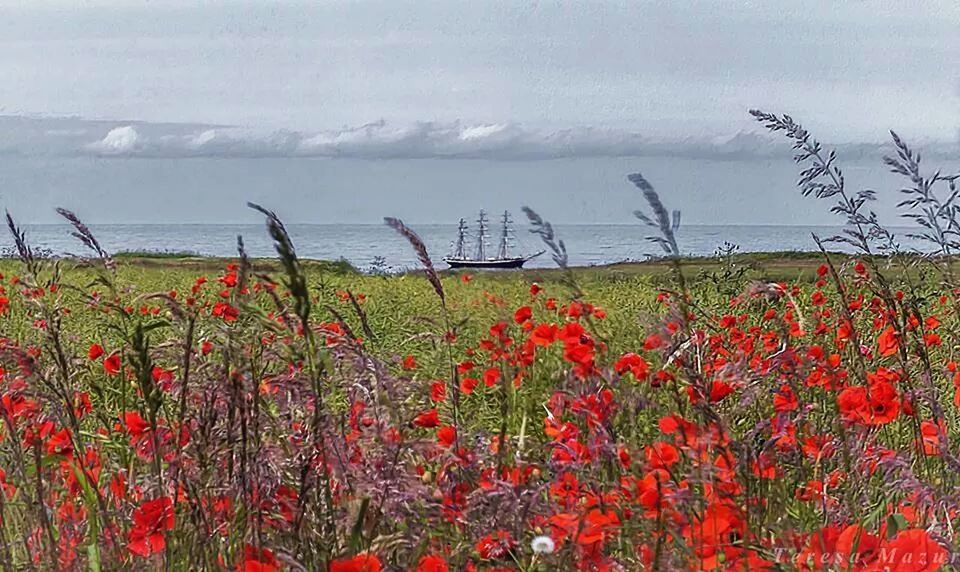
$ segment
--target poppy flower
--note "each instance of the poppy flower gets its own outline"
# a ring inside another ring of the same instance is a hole
[[[940,456],[942,437],[946,435],[946,429],[942,420],[938,424],[931,421],[925,421],[921,422],[920,427],[921,438],[918,440],[925,455],[932,456]]]
[[[837,403],[843,418],[848,421],[869,425],[882,425],[892,422],[900,413],[900,396],[891,384],[885,381],[872,383],[868,388],[860,386],[853,386],[846,388],[839,393]]]
[[[535,345],[545,347],[554,343],[557,339],[559,330],[556,324],[551,323],[549,324],[540,324],[535,327],[530,334],[530,340]]]
[[[664,344],[662,338],[657,334],[651,334],[645,339],[643,348],[646,350],[653,350],[661,348]]]
[[[505,530],[498,530],[481,538],[476,544],[475,547],[480,558],[484,560],[494,560],[506,557],[516,545],[516,543],[509,532]]]
[[[842,531],[836,542],[836,549],[843,562],[852,565],[857,569],[861,569],[876,560],[880,548],[881,540],[878,536],[871,534],[858,525],[851,525]]]
[[[727,396],[733,393],[734,389],[732,385],[724,381],[716,380],[711,383],[709,398],[710,402],[716,403],[722,400]]]
[[[645,453],[646,457],[652,468],[658,469],[669,468],[678,462],[680,458],[677,449],[671,444],[664,442],[657,442],[645,448]]]
[[[444,381],[438,381],[431,384],[430,393],[430,399],[435,402],[444,402],[446,398],[446,385]]]
[[[603,542],[618,532],[621,525],[621,522],[614,511],[610,510],[604,511],[593,509],[583,518],[582,527],[577,538],[577,542],[582,546],[591,546]]]
[[[103,347],[100,345],[95,343],[90,346],[88,353],[88,359],[92,361],[97,359],[105,353]]]
[[[122,414],[123,428],[133,437],[138,438],[144,435],[150,426],[137,411],[130,411]]]
[[[450,447],[454,444],[456,437],[456,431],[454,427],[450,426],[444,426],[437,429],[436,436],[439,444],[445,447]]]
[[[471,395],[479,382],[476,378],[466,377],[461,380],[460,387],[461,392],[467,395]]]
[[[236,567],[238,572],[275,572],[280,570],[279,561],[271,550],[264,548],[260,548],[247,544],[244,549],[244,562]]]
[[[63,429],[56,433],[52,434],[46,444],[46,450],[48,454],[53,455],[71,456],[73,452],[73,444],[70,432],[66,429]]]
[[[120,355],[116,352],[114,352],[104,360],[103,365],[105,372],[110,375],[116,375],[120,372],[121,366],[121,362]]]
[[[934,572],[942,568],[947,561],[949,554],[947,550],[937,542],[933,540],[925,530],[919,529],[909,529],[900,532],[880,548],[880,554],[877,562],[866,570],[870,572],[892,571],[897,572]]]
[[[898,335],[892,326],[888,326],[880,335],[877,340],[879,354],[884,357],[888,357],[895,354],[899,351],[900,343]]]
[[[130,531],[128,541],[128,549],[135,554],[145,558],[165,550],[165,532],[173,528],[175,519],[172,498],[165,496],[144,502],[133,513],[134,524]]]
[[[649,367],[647,363],[642,357],[635,353],[630,352],[625,354],[615,363],[614,368],[618,374],[623,375],[630,372],[637,381],[642,381],[647,379],[649,372]]]
[[[405,370],[412,370],[417,368],[417,363],[413,355],[407,355],[402,362],[402,368]]]
[[[501,377],[501,373],[499,369],[495,367],[491,367],[484,371],[483,379],[485,386],[490,387],[495,386]]]
[[[211,312],[214,317],[219,317],[226,322],[231,322],[236,321],[239,316],[239,310],[238,310],[226,302],[217,302],[213,307]]]
[[[524,306],[515,311],[514,320],[517,324],[521,324],[531,319],[532,317],[532,309],[528,306]]]
[[[434,408],[419,414],[414,418],[413,423],[414,426],[424,428],[431,428],[438,427],[440,423],[439,415],[437,409]]]
[[[448,572],[449,570],[448,564],[444,558],[438,555],[429,555],[423,557],[419,562],[415,571],[416,572]]]
[[[377,556],[368,554],[363,554],[352,557],[338,559],[331,562],[329,572],[379,572],[383,569],[381,562]]]
[[[789,385],[784,384],[774,396],[773,402],[774,406],[774,410],[778,413],[782,413],[797,410],[799,406],[799,402],[795,394]]]

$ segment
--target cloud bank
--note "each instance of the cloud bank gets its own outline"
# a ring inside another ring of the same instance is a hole
[[[722,160],[741,160],[789,157],[791,150],[784,140],[759,130],[739,132],[729,136],[674,139],[653,138],[634,131],[605,128],[581,127],[558,129],[533,128],[514,123],[481,124],[424,122],[401,125],[379,121],[355,127],[310,132],[290,130],[268,131],[226,126],[90,121],[78,119],[31,119],[0,117],[5,136],[0,141],[0,153],[111,157],[176,158],[206,157],[277,158],[432,159],[456,158],[507,161],[589,157],[627,157],[664,156]],[[889,145],[878,143],[847,143],[833,146],[848,158],[879,155],[889,150]],[[918,145],[929,156],[960,157],[960,145],[946,142],[926,142]]]

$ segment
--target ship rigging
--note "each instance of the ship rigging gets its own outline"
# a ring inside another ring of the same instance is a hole
[[[478,231],[472,257],[467,255],[468,245],[468,228],[465,219],[461,218],[459,222],[458,233],[451,255],[443,259],[451,268],[521,268],[524,263],[537,256],[543,254],[543,250],[527,256],[511,256],[510,249],[513,236],[511,226],[510,212],[504,211],[501,221],[502,224],[496,256],[492,257],[487,256],[489,233],[486,211],[480,210],[478,221]]]

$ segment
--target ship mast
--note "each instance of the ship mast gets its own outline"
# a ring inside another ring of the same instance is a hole
[[[498,259],[506,259],[508,255],[509,232],[510,216],[508,211],[504,211],[502,218],[502,230],[498,253]]]
[[[487,236],[486,232],[487,230],[486,226],[487,220],[485,211],[481,209],[479,214],[478,225],[478,233],[475,260],[486,260],[485,244]]]
[[[465,259],[465,254],[464,250],[467,228],[466,222],[464,218],[460,218],[458,232],[458,237],[454,253],[454,258],[461,259]]]

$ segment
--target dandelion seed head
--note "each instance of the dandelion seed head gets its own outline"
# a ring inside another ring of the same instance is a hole
[[[555,548],[555,542],[548,536],[536,536],[531,542],[531,548],[535,554],[551,554]]]

